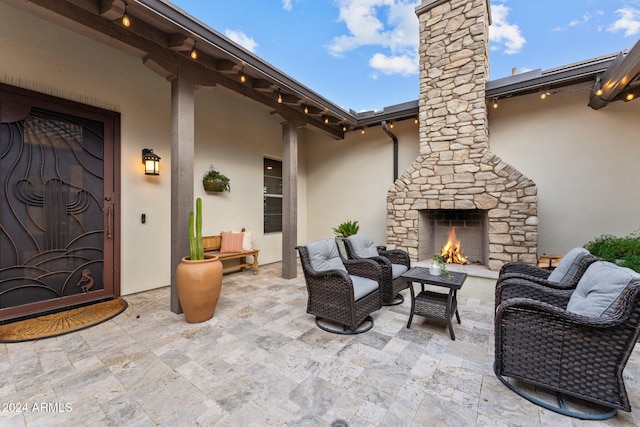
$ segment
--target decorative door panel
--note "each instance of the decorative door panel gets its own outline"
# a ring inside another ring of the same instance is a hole
[[[0,320],[31,315],[73,306],[114,296],[118,291],[114,262],[114,181],[113,168],[115,124],[112,113],[103,116],[87,107],[44,97],[21,96],[10,90],[0,92],[0,232]]]

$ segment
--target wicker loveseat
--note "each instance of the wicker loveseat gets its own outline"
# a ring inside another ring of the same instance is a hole
[[[407,252],[399,249],[389,250],[376,247],[370,235],[365,233],[350,235],[349,237],[340,239],[345,243],[346,256],[350,259],[370,259],[375,261],[382,267],[383,273],[382,294],[383,292],[383,305],[397,305],[403,303],[404,298],[400,293],[400,291],[407,288],[407,282],[400,276],[411,268],[410,262],[410,258]]]
[[[296,247],[299,253],[308,292],[307,312],[316,316],[316,324],[322,329],[329,332],[347,334],[362,333],[372,328],[374,322],[370,314],[382,307],[382,293],[380,286],[382,280],[382,268],[373,260],[345,260],[340,257],[336,243],[334,239],[326,239],[312,242]],[[341,329],[336,328],[332,323],[342,325]]]
[[[606,419],[615,415],[617,408],[626,411],[631,410],[622,375],[623,370],[638,338],[640,327],[640,274],[604,261],[598,261],[591,264],[574,289],[558,289],[517,277],[504,280],[496,290],[495,333],[495,357],[494,370],[497,377],[512,390],[534,403],[561,414],[583,419]],[[525,392],[519,385],[523,383],[557,392],[559,397],[558,406],[551,405]],[[604,409],[598,413],[568,410],[563,399],[567,397],[601,405]]]

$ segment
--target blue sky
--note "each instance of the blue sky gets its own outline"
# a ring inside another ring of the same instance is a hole
[[[358,111],[371,110],[418,99],[418,20],[414,10],[421,0],[172,0],[175,5],[220,33],[225,35],[288,75],[341,107]],[[640,39],[640,0],[491,0],[492,24],[490,28],[490,75],[492,80],[511,75],[513,67],[519,72],[540,69],[544,70],[629,49]]]

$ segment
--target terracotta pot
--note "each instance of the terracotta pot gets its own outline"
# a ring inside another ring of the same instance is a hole
[[[176,269],[176,285],[179,300],[187,322],[192,323],[198,323],[203,322],[212,318],[220,295],[222,282],[222,265],[217,256],[208,256],[203,260],[192,260],[188,257],[182,258],[181,262]]]

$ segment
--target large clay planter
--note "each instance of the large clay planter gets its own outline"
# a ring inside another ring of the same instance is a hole
[[[182,258],[181,262],[176,269],[176,285],[179,300],[187,322],[192,323],[198,323],[206,321],[212,318],[220,295],[222,282],[222,265],[217,256],[209,256],[203,260],[192,260],[188,257]]]

